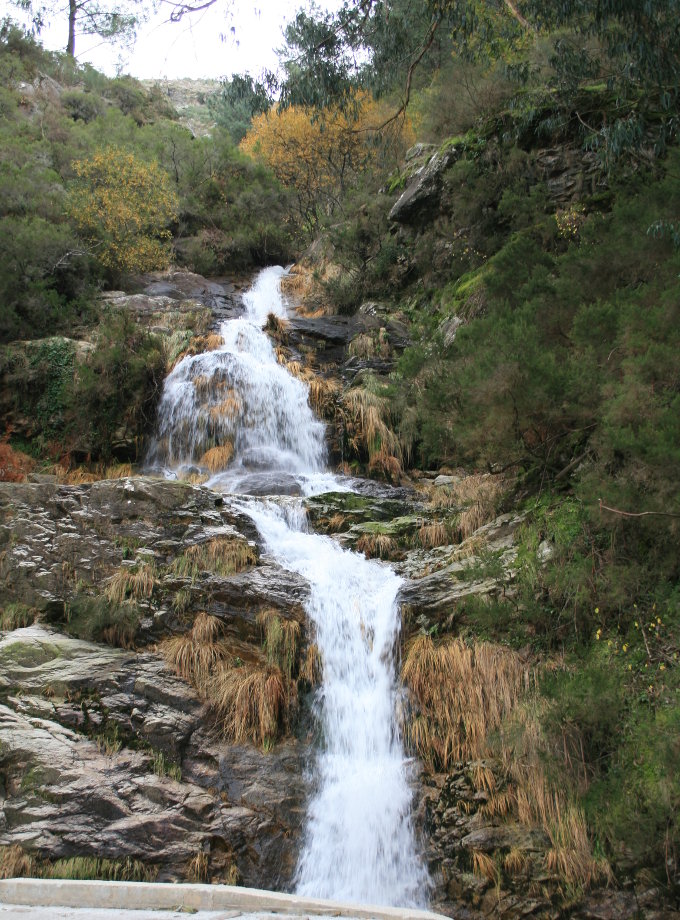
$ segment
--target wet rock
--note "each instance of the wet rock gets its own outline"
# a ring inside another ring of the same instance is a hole
[[[6,550],[0,562],[0,603],[22,601],[56,620],[63,617],[66,606],[78,598],[103,596],[112,576],[122,568],[143,564],[153,566],[153,584],[149,594],[136,600],[143,615],[141,638],[151,639],[179,625],[172,611],[179,591],[185,595],[184,611],[204,609],[229,621],[229,631],[236,637],[252,637],[254,617],[259,607],[280,604],[285,609],[296,610],[305,595],[306,584],[269,560],[234,576],[217,576],[209,572],[180,577],[173,568],[174,563],[190,546],[210,538],[235,539],[256,543],[259,538],[255,526],[230,497],[180,482],[133,477],[68,487],[52,483],[0,484],[0,543]]]
[[[438,212],[442,188],[443,176],[446,171],[458,157],[459,153],[456,148],[450,147],[445,150],[432,156],[425,168],[413,177],[400,197],[389,212],[389,220],[404,224],[416,224],[428,220],[434,212]]]
[[[394,564],[395,568],[409,579],[400,590],[399,601],[408,607],[414,619],[420,616],[434,621],[451,614],[460,598],[471,595],[491,595],[508,592],[512,579],[512,565],[516,556],[513,534],[524,518],[520,515],[505,514],[477,530],[470,538],[478,548],[476,553],[467,554],[462,550],[449,547],[438,547],[431,550],[416,549],[408,553],[405,560]],[[487,561],[491,555],[494,559],[493,572],[487,575],[488,564],[478,554],[481,541]],[[455,561],[449,561],[453,553]]]
[[[36,625],[0,638],[0,773],[3,777],[0,846],[16,844],[52,859],[81,855],[137,859],[159,867],[161,881],[187,877],[188,863],[199,852],[207,853],[212,879],[233,878],[234,868],[246,884],[262,887],[287,884],[292,876],[306,788],[302,775],[300,746],[293,739],[267,755],[253,748],[231,747],[209,731],[206,710],[194,691],[168,670],[157,656],[100,647]],[[154,773],[158,750],[181,769],[181,778]]]

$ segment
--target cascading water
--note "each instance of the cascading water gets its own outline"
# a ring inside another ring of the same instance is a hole
[[[395,719],[397,689],[393,662],[400,624],[396,601],[400,579],[389,567],[342,548],[330,538],[306,532],[303,506],[286,501],[244,499],[244,509],[252,517],[268,549],[280,565],[305,577],[311,586],[306,611],[316,630],[316,641],[323,661],[323,683],[315,702],[324,738],[316,766],[316,792],[309,806],[305,839],[298,865],[297,892],[303,895],[385,905],[419,906],[427,900],[428,878],[417,853],[410,815],[411,794],[408,783],[408,768]],[[291,491],[290,478],[306,493],[348,489],[347,484],[324,472],[324,428],[308,407],[306,387],[281,367],[262,327],[269,312],[285,317],[285,306],[278,288],[282,269],[266,269],[245,298],[246,317],[222,324],[223,346],[216,351],[183,359],[168,377],[160,405],[158,434],[150,453],[150,462],[167,470],[205,466],[222,443],[234,444],[234,459],[225,471],[214,474],[209,484],[224,491],[263,494],[263,475],[270,495]]]

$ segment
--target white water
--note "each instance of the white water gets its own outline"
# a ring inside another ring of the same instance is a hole
[[[408,907],[426,903],[429,879],[417,853],[411,819],[408,768],[395,720],[397,688],[394,655],[401,621],[395,600],[401,580],[388,566],[343,549],[330,538],[306,532],[304,512],[299,502],[244,500],[244,509],[253,518],[268,550],[281,566],[306,578],[311,585],[307,613],[314,626],[323,665],[323,683],[315,702],[323,739],[315,767],[315,793],[309,805],[303,849],[298,864],[297,891],[300,895]],[[225,491],[250,492],[258,469],[276,495],[276,481],[293,479],[305,494],[348,488],[324,469],[323,426],[308,408],[306,387],[282,368],[262,327],[269,312],[285,317],[285,306],[278,288],[282,269],[266,269],[245,298],[247,316],[222,324],[224,346],[215,352],[184,359],[168,377],[159,410],[159,433],[150,455],[151,462],[175,470],[200,465],[200,456],[222,437],[235,441],[235,460],[209,483]],[[220,412],[226,390],[239,411]]]

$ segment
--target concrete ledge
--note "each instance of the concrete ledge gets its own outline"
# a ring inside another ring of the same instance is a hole
[[[229,886],[194,884],[177,884],[27,879],[0,880],[0,903],[33,906],[139,910],[172,909],[209,910],[236,909],[244,912],[275,911],[285,914],[306,914],[316,916],[341,916],[365,920],[449,920],[441,915],[418,909],[362,906],[319,899],[310,899],[283,893]]]

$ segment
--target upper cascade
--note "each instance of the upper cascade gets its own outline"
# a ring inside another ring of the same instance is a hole
[[[265,472],[271,479],[271,473],[294,475],[319,473],[323,470],[326,456],[323,424],[314,415],[309,405],[307,387],[278,363],[275,351],[263,328],[268,315],[287,316],[286,304],[280,292],[280,280],[285,271],[280,266],[262,270],[251,289],[244,295],[245,315],[239,319],[224,322],[219,329],[223,344],[215,350],[183,358],[166,379],[159,406],[157,432],[147,458],[148,466],[162,469],[169,475],[192,470],[214,474],[211,483],[232,491],[259,491],[253,487]]]

